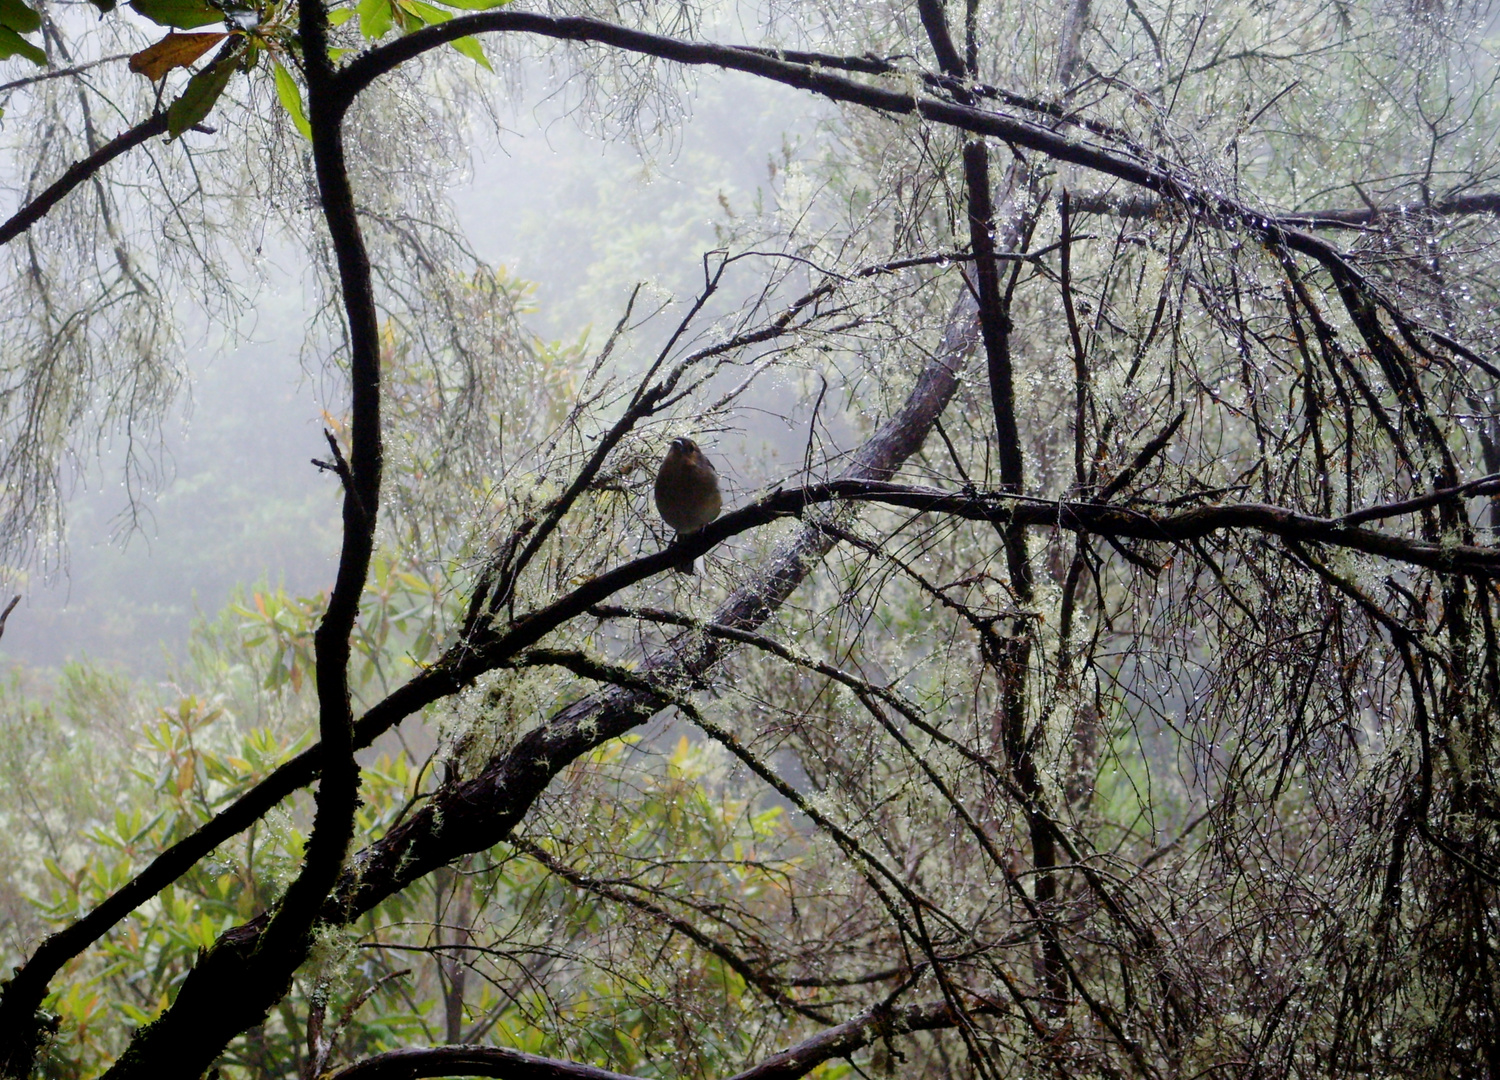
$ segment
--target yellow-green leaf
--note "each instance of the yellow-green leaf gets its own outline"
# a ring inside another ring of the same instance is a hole
[[[186,34],[173,32],[146,49],[133,55],[129,62],[130,70],[141,74],[154,82],[162,78],[171,70],[178,67],[186,67],[227,37],[227,33],[192,33]]]
[[[472,36],[465,36],[454,40],[450,43],[452,47],[461,54],[468,57],[488,70],[494,71],[486,56],[478,39]]]
[[[0,26],[7,27],[21,34],[34,32],[41,28],[41,20],[39,14],[20,0],[0,0]]]
[[[169,138],[175,138],[206,117],[227,86],[230,78],[238,64],[239,57],[235,55],[223,59],[193,76],[179,98],[172,103],[168,110],[168,128]]]
[[[23,38],[9,27],[0,26],[0,60],[19,55],[40,66],[46,66],[46,55],[40,48]]]
[[[423,23],[430,25],[438,24],[449,20],[454,16],[450,13],[418,0],[398,0],[400,7]]]
[[[128,1002],[115,1002],[115,1007],[121,1011],[127,1018],[138,1026],[149,1022],[152,1018],[152,1014]]]
[[[210,6],[202,0],[134,0],[130,6],[140,14],[159,25],[184,29],[191,29],[195,27],[224,22],[224,13]]]
[[[512,0],[439,0],[444,6],[467,10],[488,10],[505,6]]]
[[[391,29],[395,17],[391,0],[360,0],[358,7],[361,34],[368,40],[377,40],[385,35]]]
[[[304,108],[300,89],[291,75],[280,62],[274,62],[274,74],[277,93],[280,102],[291,118],[297,130],[310,141],[311,137],[311,129]]]

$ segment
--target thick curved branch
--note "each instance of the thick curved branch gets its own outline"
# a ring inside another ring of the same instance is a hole
[[[324,1080],[417,1080],[442,1077],[494,1077],[506,1080],[641,1080],[633,1077],[570,1061],[542,1057],[502,1047],[481,1045],[447,1045],[436,1047],[414,1047],[384,1052],[327,1074]]]
[[[1158,161],[1150,163],[1023,119],[953,102],[862,83],[813,65],[789,62],[761,50],[712,43],[690,42],[584,17],[558,17],[506,9],[469,15],[424,28],[358,56],[339,73],[339,92],[345,107],[375,79],[421,54],[464,36],[489,32],[518,32],[577,42],[591,42],[688,65],[715,66],[754,75],[845,102],[896,115],[918,115],[933,122],[996,139],[1148,189],[1189,210],[1205,214],[1323,263],[1350,272],[1343,252],[1328,241],[1280,223],[1278,219],[1215,192],[1202,189],[1187,176]]]
[[[1357,208],[1333,208],[1276,215],[1267,219],[1285,228],[1300,229],[1336,228],[1363,229],[1385,220],[1427,215],[1458,217],[1488,214],[1500,216],[1500,193],[1474,193],[1435,200],[1427,205],[1419,203]],[[1073,196],[1074,211],[1131,219],[1151,219],[1167,211],[1169,205],[1158,197],[1137,194],[1129,195],[1096,192]]]
[[[1416,539],[1347,524],[1344,518],[1327,518],[1284,507],[1257,503],[1214,504],[1169,512],[1153,512],[1112,504],[1017,497],[1003,492],[952,492],[885,481],[849,478],[772,493],[747,506],[731,512],[668,547],[600,574],[553,604],[519,619],[509,630],[473,647],[451,670],[464,683],[540,641],[547,633],[629,586],[672,567],[682,557],[698,557],[729,538],[831,501],[869,502],[977,521],[1088,532],[1115,538],[1176,542],[1201,538],[1222,530],[1245,530],[1353,550],[1435,570],[1489,577],[1500,575],[1500,548]],[[1489,485],[1466,485],[1441,494],[1449,499],[1486,493]],[[1426,499],[1375,508],[1381,516],[1394,516],[1403,505],[1426,505]]]
[[[1219,228],[1256,235],[1267,246],[1311,257],[1333,275],[1353,322],[1367,325],[1375,307],[1386,312],[1400,327],[1404,338],[1414,345],[1416,333],[1500,378],[1500,367],[1444,333],[1414,320],[1351,263],[1344,251],[1329,241],[1298,226],[1299,217],[1276,217],[1197,183],[1192,176],[1155,155],[1109,148],[1042,124],[967,104],[866,84],[812,64],[793,63],[762,51],[711,43],[689,42],[584,17],[559,17],[509,10],[484,12],[433,25],[362,54],[340,72],[339,90],[344,108],[375,79],[422,53],[466,35],[489,32],[523,32],[564,40],[595,43],[689,65],[709,65],[742,72],[892,115],[917,115],[935,123],[996,139],[1142,187],[1185,211],[1214,222]]]
[[[962,103],[862,83],[813,64],[794,63],[754,48],[684,41],[584,17],[561,17],[507,10],[465,16],[428,27],[360,55],[340,73],[340,90],[345,108],[372,81],[422,53],[466,35],[489,32],[523,32],[564,40],[595,43],[689,65],[709,65],[742,72],[892,115],[917,115],[930,121],[1034,151],[1146,189],[1179,208],[1214,222],[1221,228],[1253,234],[1267,245],[1310,257],[1329,271],[1342,286],[1351,285],[1403,327],[1403,334],[1421,333],[1443,348],[1500,378],[1500,367],[1449,336],[1412,319],[1351,263],[1342,249],[1302,227],[1330,223],[1305,216],[1269,214],[1199,184],[1193,177],[1153,154],[1108,148],[1046,125]],[[1491,209],[1490,196],[1474,195],[1459,203],[1471,213]],[[1362,303],[1349,310],[1357,324]]]
[[[492,1077],[508,1080],[640,1080],[633,1077],[566,1060],[547,1058],[501,1047],[455,1045],[426,1048],[408,1048],[382,1053],[328,1074],[325,1080],[416,1080],[449,1076]],[[877,1007],[822,1032],[735,1075],[729,1080],[799,1080],[819,1065],[834,1058],[845,1057],[873,1043],[877,1038],[954,1026],[950,1007],[941,1002],[895,1007]],[[982,1006],[973,1011],[996,1011],[992,1006]]]
[[[1438,571],[1489,577],[1500,576],[1500,547],[1427,541],[1351,525],[1347,521],[1394,516],[1427,506],[1438,499],[1480,495],[1499,485],[1493,481],[1463,485],[1450,491],[1356,512],[1347,519],[1322,517],[1284,507],[1258,503],[1214,504],[1172,512],[1152,512],[1111,504],[1018,498],[1005,493],[965,493],[879,482],[836,481],[777,493],[723,517],[676,547],[680,552],[698,554],[743,529],[745,520],[799,513],[810,505],[838,499],[872,502],[978,521],[1048,527],[1144,541],[1176,542],[1198,539],[1219,531],[1251,531],[1366,553]]]

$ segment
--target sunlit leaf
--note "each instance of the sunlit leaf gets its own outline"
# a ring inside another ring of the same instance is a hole
[[[155,44],[133,55],[129,62],[130,70],[143,75],[154,82],[162,78],[171,70],[178,67],[187,67],[228,36],[225,32],[213,33],[171,33]]]
[[[142,1025],[152,1020],[154,1015],[128,1002],[118,1001],[113,1005],[127,1017],[137,1025]]]
[[[476,11],[489,10],[505,6],[509,4],[512,0],[438,0],[445,6],[459,9]]]
[[[0,26],[7,27],[19,33],[30,33],[40,29],[41,21],[39,14],[19,0],[0,0]]]
[[[130,6],[140,14],[159,25],[184,29],[224,22],[224,13],[200,0],[133,0]]]
[[[295,127],[306,139],[311,140],[311,129],[304,108],[300,89],[291,75],[280,62],[274,62],[275,85],[280,102],[291,118]]]
[[[452,13],[420,0],[398,0],[399,8],[410,14],[415,20],[427,25],[434,25],[448,21],[453,17]],[[452,48],[489,70],[493,70],[478,39],[472,36],[466,36],[450,42]]]
[[[53,859],[49,857],[43,857],[43,863],[44,867],[53,877],[66,884],[71,885],[75,884],[74,879],[64,871],[60,865]]]
[[[194,75],[180,97],[168,109],[168,129],[170,138],[175,138],[204,118],[210,111],[227,86],[230,78],[238,64],[238,56],[230,56],[222,59],[210,67]]]
[[[361,34],[368,40],[376,40],[384,36],[392,27],[395,17],[392,0],[360,0],[358,8]]]
[[[407,27],[408,31],[416,29],[423,25],[433,25],[450,20],[453,16],[451,12],[447,12],[428,4],[423,3],[418,0],[397,0],[398,8],[414,18],[419,25],[415,27]]]
[[[331,25],[339,26],[351,19],[356,13],[354,9],[345,7],[329,11],[328,20]]]
[[[35,45],[27,41],[9,27],[0,26],[0,60],[18,55],[26,58],[39,66],[46,66],[46,54]]]

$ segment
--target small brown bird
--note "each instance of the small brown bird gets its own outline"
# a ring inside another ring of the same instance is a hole
[[[723,507],[716,470],[693,441],[683,436],[672,440],[655,480],[655,502],[662,519],[677,532],[679,538],[697,531],[717,517]],[[694,573],[692,559],[688,558],[673,567],[680,573]]]

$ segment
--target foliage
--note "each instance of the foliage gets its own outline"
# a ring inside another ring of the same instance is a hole
[[[355,937],[330,939],[328,959],[313,962],[272,1020],[232,1047],[226,1060],[254,1077],[302,1067],[309,1004],[326,1001],[330,1023],[351,1008],[335,1041],[341,1056],[357,1057],[417,1041],[472,1040],[494,1031],[527,1050],[559,1048],[535,1033],[543,1014],[567,1031],[564,1042],[585,1060],[625,1061],[653,1076],[667,1060],[712,1076],[747,1050],[759,1025],[740,979],[720,963],[682,949],[653,957],[645,942],[622,951],[624,967],[600,969],[586,960],[600,936],[618,933],[599,897],[569,885],[513,845],[501,845],[370,913]],[[104,899],[155,853],[196,828],[306,745],[310,654],[304,644],[323,602],[257,590],[193,634],[193,667],[177,676],[213,694],[209,699],[187,691],[154,706],[158,694],[78,664],[62,672],[50,702],[25,693],[14,675],[3,702],[5,804],[0,810],[7,865],[45,870],[7,885],[7,964],[20,959],[17,944],[69,921]],[[729,794],[721,756],[681,738],[671,753],[649,752],[636,740],[603,748],[579,766],[571,784],[592,791],[589,814],[539,842],[548,856],[568,860],[582,837],[601,838],[620,865],[649,865],[669,852],[698,852],[704,861],[678,860],[655,875],[653,890],[741,907],[774,921],[793,862],[781,850],[796,846],[779,809]],[[47,1000],[60,1025],[42,1070],[49,1076],[90,1076],[122,1049],[121,1037],[170,1005],[196,955],[226,929],[263,909],[285,885],[304,852],[306,803],[286,807],[220,849],[115,930],[88,959],[69,966],[66,988]],[[423,581],[411,573],[388,569],[373,580],[366,599],[367,684],[376,684],[434,651],[410,613],[432,609]],[[437,745],[420,760],[393,740],[364,765],[361,829],[378,837],[424,796],[452,750]],[[526,695],[524,687],[490,685],[486,708]],[[698,1040],[699,1025],[717,1027],[723,1048]],[[264,709],[268,697],[276,706],[271,718],[239,711]],[[112,737],[97,726],[102,715],[115,718]],[[628,805],[609,794],[629,782]],[[726,857],[736,869],[726,877],[714,862]],[[653,936],[645,917],[633,933]],[[717,1007],[701,998],[712,987]]]

